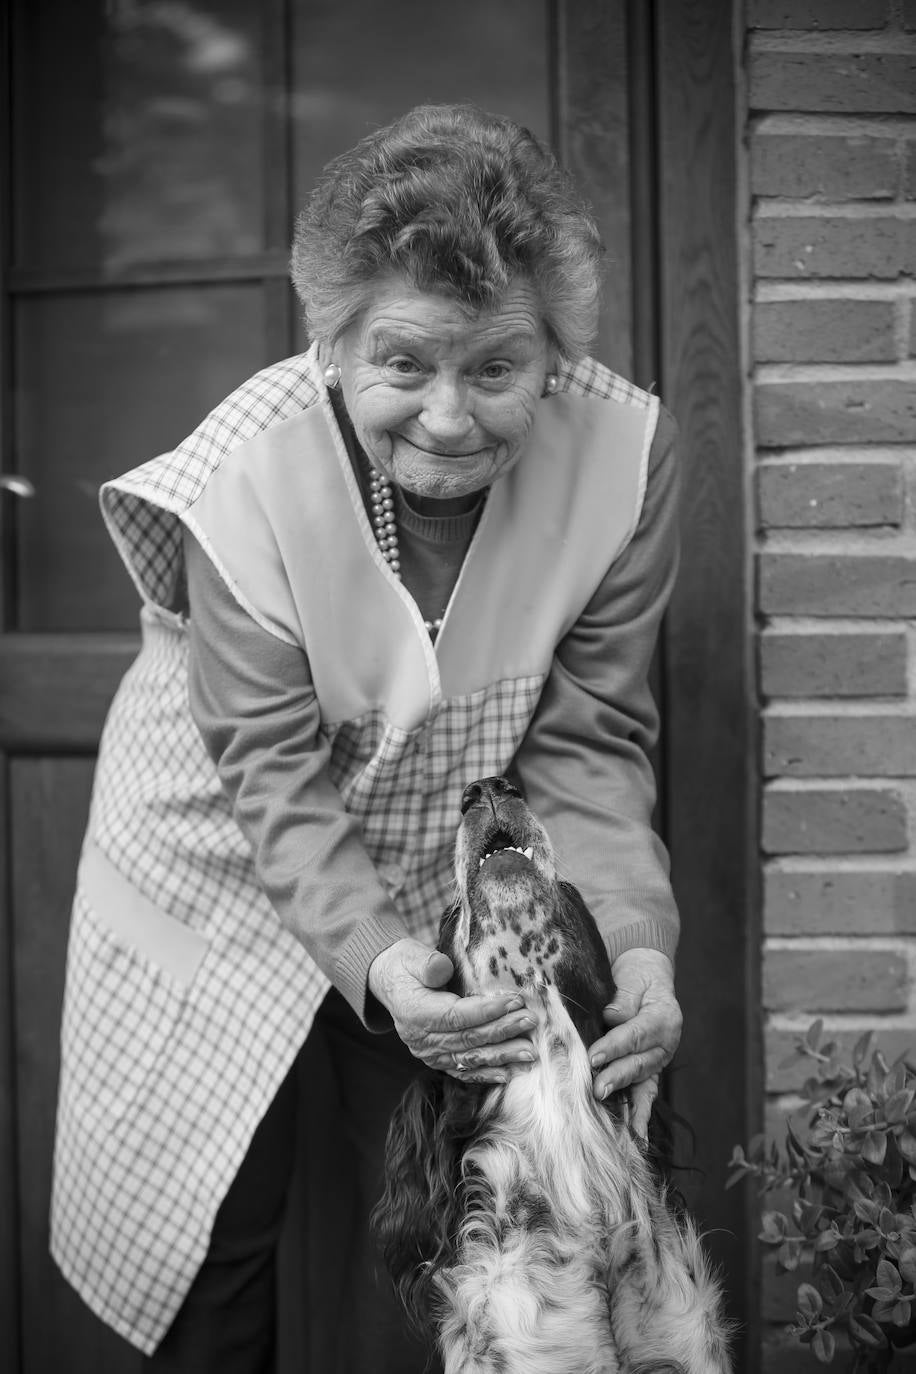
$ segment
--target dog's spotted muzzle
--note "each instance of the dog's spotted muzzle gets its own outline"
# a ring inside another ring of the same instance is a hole
[[[465,789],[461,804],[462,817],[456,844],[456,874],[459,898],[454,943],[462,965],[464,990],[484,991],[494,987],[518,987],[550,978],[551,964],[560,951],[556,914],[559,903],[552,847],[544,829],[528,807],[517,788],[506,778],[494,777],[474,782]]]

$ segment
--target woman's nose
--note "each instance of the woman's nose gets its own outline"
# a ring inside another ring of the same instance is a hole
[[[463,439],[471,432],[474,422],[470,407],[467,387],[458,379],[435,378],[425,392],[423,408],[419,418],[427,434],[433,439],[442,442],[450,442]]]

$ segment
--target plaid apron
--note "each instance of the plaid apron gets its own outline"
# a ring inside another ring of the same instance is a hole
[[[562,395],[545,402],[531,446],[518,466],[493,486],[434,651],[415,605],[378,552],[323,386],[314,350],[261,372],[221,404],[180,448],[103,487],[102,512],[143,599],[141,651],[115,697],[104,730],[73,910],[66,981],[52,1207],[52,1253],[69,1281],[102,1319],[147,1354],[163,1339],[206,1252],[213,1220],[260,1120],[307,1035],[328,981],[278,919],[258,886],[252,860],[187,708],[187,626],[174,607],[182,575],[181,523],[193,530],[242,606],[270,633],[306,649],[331,750],[330,773],[347,810],[360,819],[367,852],[411,933],[429,942],[450,899],[455,818],[466,781],[506,771],[526,733],[557,645],[637,527],[658,403],[589,359],[561,377]]]

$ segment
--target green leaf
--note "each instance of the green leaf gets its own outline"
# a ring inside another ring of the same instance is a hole
[[[903,1278],[912,1285],[916,1284],[916,1247],[911,1246],[904,1250],[898,1258],[898,1267]]]
[[[828,1330],[820,1329],[815,1333],[812,1343],[812,1350],[819,1362],[826,1364],[832,1362],[835,1353],[836,1345],[834,1335]]]
[[[797,1293],[798,1312],[805,1318],[817,1318],[823,1311],[823,1301],[821,1293],[812,1285],[808,1283],[803,1283],[798,1286]]]
[[[864,1062],[872,1043],[874,1032],[868,1031],[857,1040],[852,1052],[852,1062],[855,1069],[859,1070]]]
[[[800,1263],[802,1250],[802,1243],[800,1238],[792,1237],[787,1237],[782,1244],[777,1252],[777,1264],[787,1272],[795,1271]]]
[[[870,1131],[864,1139],[861,1152],[864,1159],[875,1165],[881,1165],[884,1161],[887,1148],[887,1135],[881,1131]]]
[[[894,1293],[900,1292],[902,1288],[902,1280],[897,1268],[893,1263],[885,1259],[880,1259],[877,1264],[876,1275],[878,1284],[889,1289]]]
[[[840,1237],[835,1228],[831,1226],[820,1233],[814,1243],[814,1251],[819,1254],[828,1252],[836,1248],[840,1243]]]
[[[829,1264],[823,1264],[817,1276],[818,1288],[827,1301],[836,1301],[843,1297],[846,1290],[843,1281],[833,1267]]]
[[[857,1316],[850,1314],[849,1321],[849,1331],[854,1342],[866,1348],[875,1350],[887,1348],[888,1342],[886,1335],[876,1321],[867,1314],[862,1313]]]
[[[890,1124],[894,1124],[904,1121],[911,1106],[916,1096],[916,1090],[909,1088],[902,1088],[892,1094],[885,1104],[884,1113],[886,1121]]]
[[[874,1105],[870,1096],[861,1087],[854,1087],[847,1092],[843,1100],[843,1108],[845,1112],[850,1126],[856,1128],[865,1123],[868,1118],[873,1117]]]
[[[816,1053],[820,1044],[822,1036],[824,1023],[823,1018],[819,1018],[810,1025],[804,1037],[804,1045],[810,1051]]]
[[[860,1193],[853,1199],[853,1210],[856,1217],[865,1222],[872,1224],[877,1222],[880,1211],[880,1205]],[[852,1185],[850,1184],[849,1192],[852,1197]]]
[[[907,1073],[905,1064],[897,1062],[887,1074],[882,1085],[882,1095],[886,1101],[890,1100],[894,1095],[903,1090],[906,1086]]]
[[[904,1299],[898,1301],[894,1307],[891,1316],[891,1320],[894,1325],[901,1326],[905,1326],[909,1324],[911,1313],[911,1305],[910,1301]]]
[[[759,1239],[769,1244],[782,1242],[788,1231],[788,1221],[784,1214],[778,1211],[765,1211],[761,1217],[762,1230],[759,1235]]]
[[[897,1145],[900,1152],[905,1161],[910,1165],[916,1164],[916,1137],[911,1130],[905,1129],[900,1135],[897,1140]]]

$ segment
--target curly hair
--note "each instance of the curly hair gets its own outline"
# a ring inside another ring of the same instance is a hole
[[[570,362],[585,353],[597,329],[603,246],[588,208],[552,154],[526,128],[468,105],[421,105],[330,162],[296,222],[290,274],[303,306],[309,336],[332,344],[363,311],[373,282],[389,272],[403,273],[416,289],[448,294],[472,311],[496,309],[509,285],[523,279],[535,289],[550,340]]]

